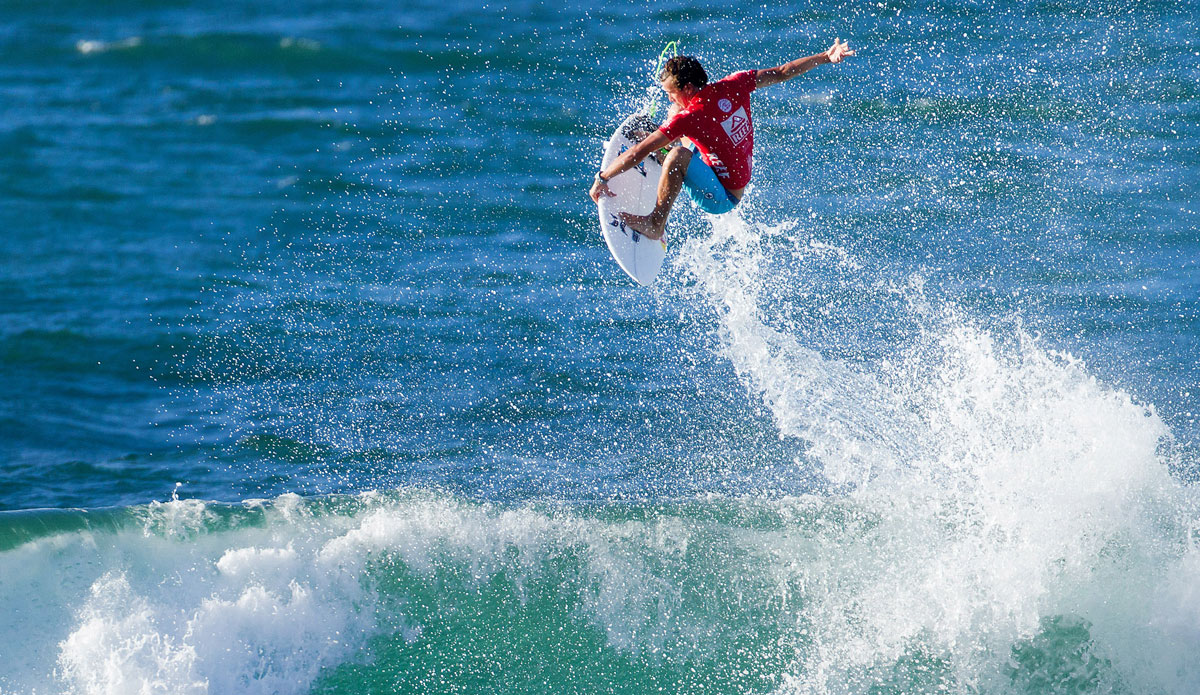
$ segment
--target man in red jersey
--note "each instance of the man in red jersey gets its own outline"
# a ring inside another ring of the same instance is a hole
[[[662,239],[671,207],[682,188],[686,186],[694,203],[710,215],[730,212],[739,202],[751,178],[753,155],[753,126],[750,114],[750,92],[757,88],[782,83],[823,63],[839,63],[845,57],[855,55],[846,42],[835,39],[835,43],[825,52],[798,59],[774,68],[739,72],[711,84],[703,68],[695,58],[681,55],[670,59],[662,70],[660,81],[672,104],[668,120],[656,131],[616,159],[608,168],[597,173],[589,194],[595,203],[603,195],[613,196],[606,185],[609,179],[638,165],[646,157],[678,140],[684,139],[690,146],[672,146],[664,160],[655,209],[647,216],[621,213],[623,223],[651,239]],[[700,155],[700,162],[693,161],[695,152]]]

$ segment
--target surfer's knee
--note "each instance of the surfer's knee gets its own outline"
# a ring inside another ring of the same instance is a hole
[[[679,146],[673,148],[666,156],[663,163],[664,170],[668,171],[673,175],[681,176],[685,174],[693,154],[690,148]]]

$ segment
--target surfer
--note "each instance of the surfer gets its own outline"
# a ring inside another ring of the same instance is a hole
[[[846,42],[835,39],[835,43],[825,52],[802,58],[768,69],[741,71],[709,85],[707,73],[695,57],[677,56],[667,61],[658,78],[671,103],[668,119],[660,128],[597,173],[589,194],[595,203],[604,195],[615,196],[607,187],[608,180],[636,166],[653,153],[667,148],[654,211],[644,216],[621,213],[621,220],[629,227],[652,239],[662,239],[673,202],[684,186],[699,209],[711,214],[726,214],[738,204],[751,177],[753,149],[753,127],[750,114],[749,93],[757,88],[782,83],[824,63],[839,63],[846,57],[855,55]]]

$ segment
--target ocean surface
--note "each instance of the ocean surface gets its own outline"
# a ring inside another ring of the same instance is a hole
[[[1200,689],[1200,10],[1191,0],[778,2],[281,2],[6,0],[0,17],[0,694],[727,693],[797,694],[1038,693],[1193,694]],[[708,219],[681,200],[671,221],[668,263],[654,288],[637,288],[608,257],[587,190],[608,134],[650,98],[654,60],[668,40],[702,59],[713,78],[822,51],[840,36],[859,55],[754,94],[756,177],[736,215]]]

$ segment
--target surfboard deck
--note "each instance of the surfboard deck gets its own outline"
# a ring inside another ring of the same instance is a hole
[[[648,286],[652,284],[662,266],[666,253],[666,235],[660,240],[653,240],[630,228],[620,221],[619,212],[626,212],[638,215],[646,215],[653,211],[662,170],[661,164],[653,157],[647,157],[641,164],[611,179],[607,185],[615,197],[601,197],[599,201],[599,221],[609,251],[620,267],[639,285]],[[660,125],[643,112],[627,118],[616,130],[606,145],[601,167],[607,167],[620,155],[657,130]]]

